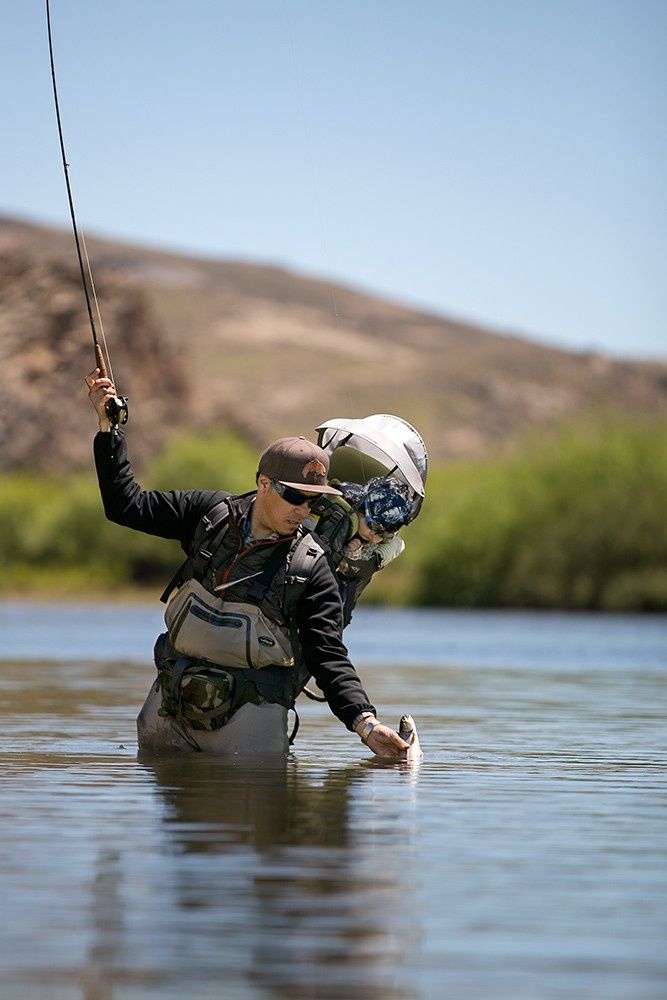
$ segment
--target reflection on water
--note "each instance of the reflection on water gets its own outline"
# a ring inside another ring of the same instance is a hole
[[[403,996],[392,984],[393,969],[408,957],[412,935],[403,929],[404,914],[393,904],[409,892],[409,872],[398,870],[387,845],[382,877],[367,875],[362,854],[352,850],[355,839],[350,811],[354,788],[372,776],[367,765],[320,771],[313,784],[294,762],[255,769],[229,767],[210,761],[154,761],[148,765],[165,804],[163,818],[172,853],[181,858],[173,888],[179,909],[206,913],[208,942],[217,941],[211,951],[199,940],[200,961],[208,981],[220,967],[220,949],[232,956],[244,955],[242,974],[258,986],[284,996],[313,996],[313,969],[325,980],[328,996],[349,996],[362,988],[372,995]]]
[[[665,837],[665,687],[658,652],[667,634],[666,620],[651,618],[644,646],[639,618],[632,622],[634,649],[609,634],[608,620],[573,616],[557,650],[530,663],[527,651],[545,645],[540,616],[526,616],[516,637],[516,664],[506,617],[498,616],[495,639],[488,615],[476,636],[469,616],[400,616],[403,645],[430,649],[423,662],[382,665],[377,616],[360,617],[355,642],[375,651],[359,668],[374,698],[394,725],[405,709],[415,713],[426,758],[422,766],[380,765],[318,705],[305,703],[297,749],[287,760],[245,763],[205,757],[137,758],[133,719],[154,673],[148,663],[21,660],[17,650],[0,668],[2,718],[0,872],[2,879],[0,997],[105,1000],[229,997],[543,998],[597,997],[640,1000],[664,995],[667,876]],[[458,665],[449,655],[456,639],[461,650]]]

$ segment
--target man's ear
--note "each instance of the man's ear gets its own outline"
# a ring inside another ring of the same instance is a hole
[[[270,479],[262,474],[258,474],[257,483],[258,491],[264,493],[266,492],[270,485]]]

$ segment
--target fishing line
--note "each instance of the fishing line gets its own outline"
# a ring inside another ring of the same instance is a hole
[[[115,385],[115,380],[114,376],[101,313],[95,286],[93,274],[89,259],[85,237],[83,232],[80,232],[81,240],[91,287],[96,313],[105,354],[108,365],[108,373],[111,380]]]
[[[68,162],[65,147],[57,85],[50,10],[50,0],[45,0],[49,54],[54,101],[59,141],[71,221],[74,237],[79,268],[94,347],[96,364],[102,378],[110,377],[114,381],[112,369],[91,267],[84,239],[77,223]],[[127,397],[115,397],[107,402],[105,409],[112,428],[127,422],[128,416]],[[93,311],[93,300],[95,305],[104,350],[104,354],[98,338]]]
[[[330,265],[328,247],[319,194],[319,189],[312,150],[312,146],[304,107],[300,77],[296,55],[288,0],[284,0],[284,8],[296,87],[311,176],[311,181],[316,209],[319,221],[323,252],[325,263],[325,270],[329,272]],[[329,289],[332,300],[336,331],[341,332],[340,316],[338,310],[335,290],[332,281],[326,276],[324,280]],[[350,407],[350,414],[352,418],[356,418],[356,409],[353,401],[351,387],[348,381],[346,388]],[[363,479],[366,481],[368,477],[366,471],[363,452],[359,451],[359,455]]]
[[[301,116],[302,125],[305,137],[315,203],[319,221],[325,261],[328,266],[329,261],[328,248],[319,195],[319,190],[312,153],[312,148],[303,101],[301,85],[294,43],[288,4],[287,0],[284,0],[284,6],[297,93]],[[331,295],[336,326],[339,327],[339,316],[334,286],[331,282],[325,279]]]

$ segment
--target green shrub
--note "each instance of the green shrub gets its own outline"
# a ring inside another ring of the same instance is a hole
[[[14,474],[0,477],[0,557],[3,566],[2,589],[38,587],[50,591],[113,587],[167,580],[184,555],[178,543],[125,529],[106,520],[93,470],[89,473],[62,477],[41,477],[31,474]],[[253,488],[257,459],[255,451],[230,432],[221,432],[201,439],[184,435],[176,440],[144,470],[141,480],[146,489],[206,488],[242,492]]]
[[[150,463],[142,477],[151,489],[222,489],[232,493],[242,493],[254,489],[258,457],[256,450],[230,431],[222,431],[206,436],[183,435],[174,440],[165,451]]]
[[[667,568],[667,526],[663,512],[667,509],[667,429],[640,425],[627,426],[609,425],[593,431],[569,430],[556,439],[534,444],[521,454],[492,463],[451,467],[438,472],[431,483],[424,513],[415,526],[419,572],[413,596],[418,603],[466,606],[593,608],[619,607],[623,590],[618,580],[632,573],[634,593],[639,594],[642,574],[652,578]],[[660,606],[660,587],[649,585],[644,606]]]
[[[570,429],[551,439],[528,442],[521,451],[496,461],[456,463],[434,468],[429,478],[427,499],[419,519],[404,532],[408,552],[374,579],[364,599],[376,602],[465,607],[519,607],[667,611],[667,427],[639,423],[631,425],[608,424],[595,430]],[[60,592],[99,590],[136,584],[166,582],[182,557],[179,544],[119,527],[105,520],[93,471],[60,479],[23,475],[0,476],[0,557],[3,566],[2,589],[31,588]],[[145,488],[204,488],[243,492],[253,488],[257,457],[255,450],[227,431],[201,438],[182,436],[157,457],[140,476]]]
[[[44,506],[50,489],[49,482],[24,474],[15,474],[2,477],[0,481],[0,561],[5,568],[17,562],[23,561],[31,524],[38,511]]]

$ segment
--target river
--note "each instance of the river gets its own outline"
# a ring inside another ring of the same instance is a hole
[[[1,603],[0,607],[2,724],[0,870],[1,1000],[175,1000],[292,998],[506,1000],[658,1000],[667,994],[666,684],[667,617],[517,613],[359,610],[346,636],[352,657],[384,720],[396,726],[403,711],[413,712],[426,758],[421,765],[381,764],[319,704],[300,701],[301,730],[288,760],[137,759],[134,718],[154,675],[149,654],[161,619],[155,607]]]

